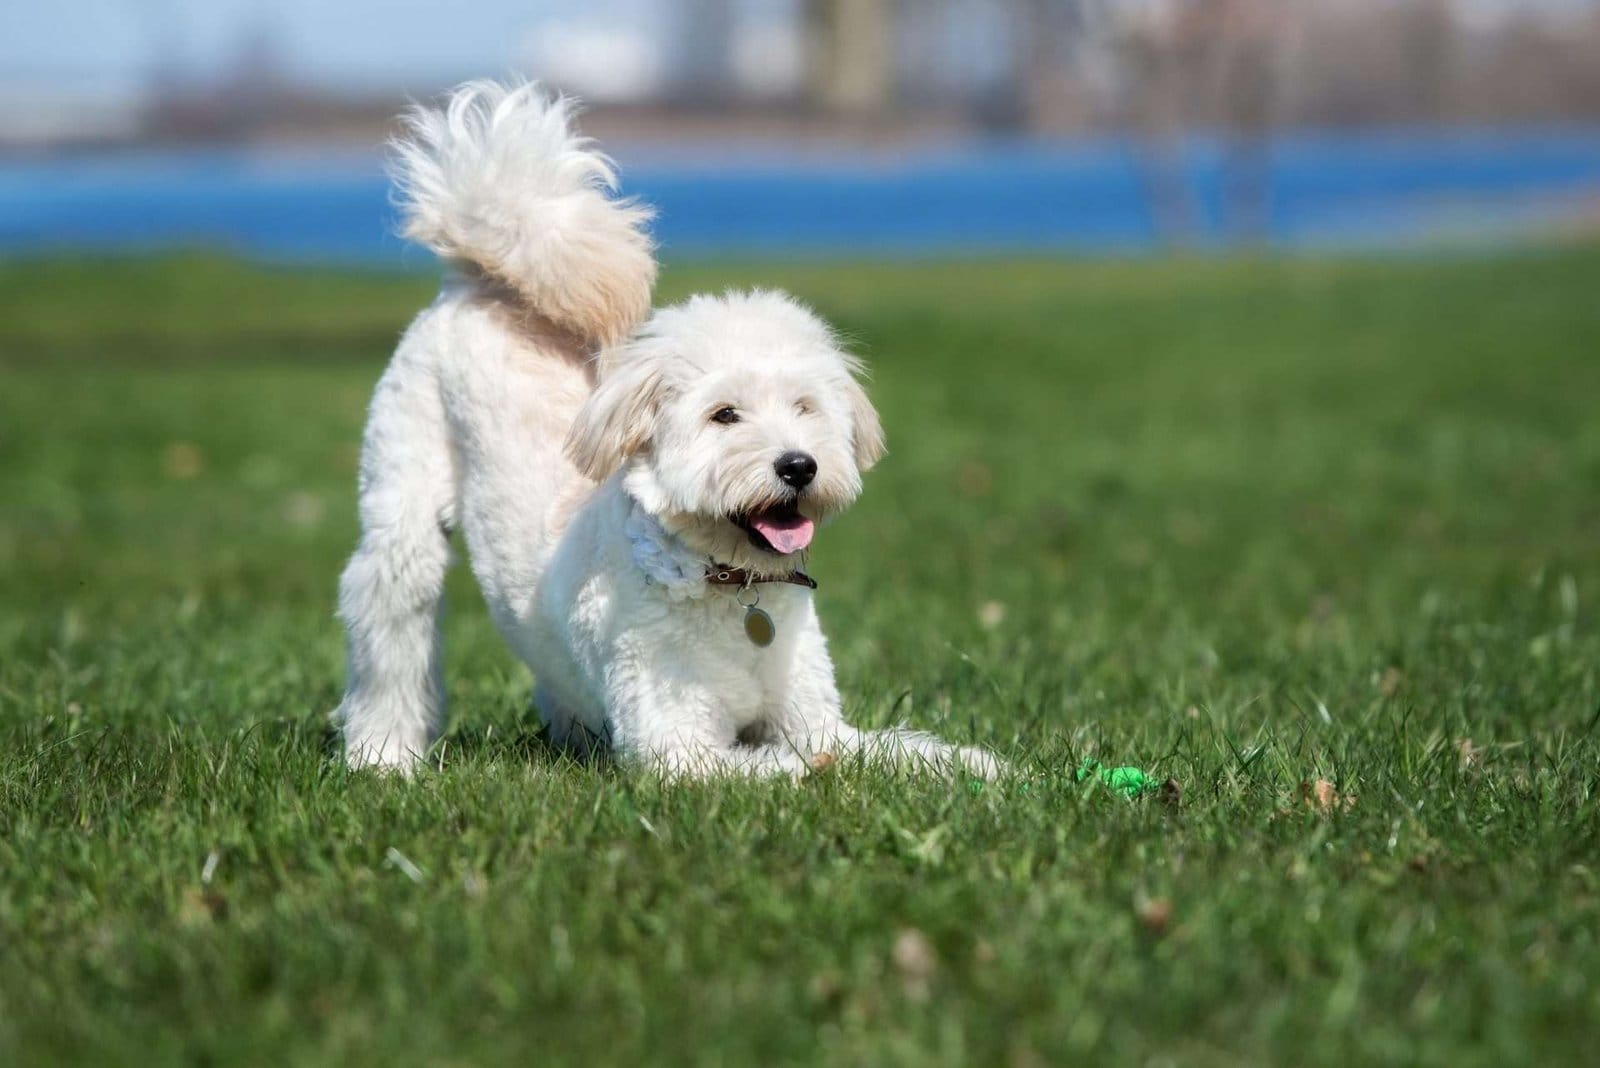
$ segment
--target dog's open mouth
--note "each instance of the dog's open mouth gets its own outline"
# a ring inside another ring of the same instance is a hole
[[[786,503],[733,518],[733,522],[744,530],[757,548],[770,552],[787,555],[804,549],[811,543],[815,528],[813,520],[801,514],[793,503]]]

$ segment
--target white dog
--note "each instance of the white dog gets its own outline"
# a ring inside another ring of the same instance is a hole
[[[536,704],[554,740],[582,752],[597,746],[670,775],[799,774],[848,753],[918,767],[992,774],[999,766],[989,754],[904,730],[865,733],[847,725],[802,563],[816,527],[849,506],[884,447],[879,421],[857,379],[860,369],[818,318],[789,297],[768,291],[697,298],[649,315],[655,268],[643,207],[614,198],[610,163],[570,129],[570,105],[533,87],[472,83],[456,91],[442,110],[415,109],[396,152],[406,234],[450,261],[457,271],[406,333],[372,400],[360,472],[361,545],[342,576],[339,607],[349,638],[348,689],[337,712],[350,765],[410,769],[437,737],[444,711],[438,620],[451,530],[462,529],[475,573],[500,631],[536,675]]]

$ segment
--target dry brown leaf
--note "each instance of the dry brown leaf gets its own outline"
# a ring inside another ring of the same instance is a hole
[[[316,495],[305,491],[297,491],[288,495],[284,500],[282,507],[282,514],[285,521],[291,526],[302,529],[312,529],[321,523],[326,513],[326,506],[322,499]]]
[[[228,908],[226,900],[219,894],[213,891],[191,889],[185,893],[179,909],[178,919],[181,925],[187,927],[198,927],[226,919]]]
[[[993,485],[993,473],[989,466],[979,461],[966,461],[958,470],[958,488],[963,495],[969,497],[983,497],[989,495]]]
[[[1014,1044],[1010,1051],[1008,1062],[1010,1068],[1048,1068],[1051,1062],[1030,1046],[1023,1044]]]
[[[1301,782],[1300,787],[1300,797],[1310,807],[1324,815],[1343,810],[1347,810],[1354,805],[1355,799],[1353,795],[1341,795],[1333,784],[1327,780],[1319,778],[1313,782]]]
[[[1162,897],[1136,902],[1135,913],[1140,924],[1147,932],[1158,937],[1165,934],[1170,926],[1173,909],[1170,899]]]
[[[1383,671],[1378,684],[1380,692],[1384,697],[1393,697],[1401,688],[1404,682],[1404,674],[1400,669],[1394,666],[1390,666]]]
[[[170,478],[180,480],[188,480],[197,476],[204,470],[204,457],[199,447],[189,442],[177,441],[169,444],[164,451],[162,460],[164,473]]]
[[[837,763],[837,757],[831,751],[819,751],[810,757],[810,768],[812,774],[821,774],[826,772]]]
[[[843,999],[843,989],[837,974],[830,971],[826,971],[814,976],[810,983],[810,993],[813,1001],[830,1006],[837,1006]]]
[[[1478,767],[1482,762],[1483,749],[1476,746],[1470,738],[1461,738],[1456,740],[1455,745],[1457,751],[1459,768],[1464,771]]]
[[[900,932],[892,948],[891,960],[902,978],[907,995],[914,1000],[925,1000],[928,995],[928,984],[938,967],[937,953],[932,944],[922,932],[914,928],[907,928]]]

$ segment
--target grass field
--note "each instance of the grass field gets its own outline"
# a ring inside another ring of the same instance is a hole
[[[332,589],[354,537],[353,474],[365,398],[399,329],[430,292],[427,279],[296,274],[209,260],[0,266],[0,1063],[191,1064],[813,1063],[818,1064],[1576,1064],[1592,1055],[1600,991],[1600,247],[1439,262],[708,266],[669,272],[664,297],[735,283],[788,284],[837,320],[872,361],[892,450],[857,509],[820,536],[813,567],[851,715],[875,726],[898,719],[1008,752],[1033,781],[984,791],[840,768],[796,786],[736,781],[677,787],[552,756],[527,708],[528,678],[497,641],[463,567],[452,577],[448,678],[454,718],[434,771],[408,783],[345,773],[326,728],[343,670]],[[1062,773],[1090,753],[1178,780],[1177,806],[1071,786]]]

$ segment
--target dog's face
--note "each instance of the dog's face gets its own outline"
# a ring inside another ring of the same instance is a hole
[[[579,415],[568,438],[568,454],[583,471],[598,482],[623,467],[626,490],[686,544],[721,563],[768,575],[795,570],[818,525],[845,509],[861,491],[861,476],[884,452],[880,421],[856,378],[860,365],[841,351],[827,326],[800,305],[779,293],[756,293],[697,298],[657,313],[636,340],[602,359],[600,384]]]

